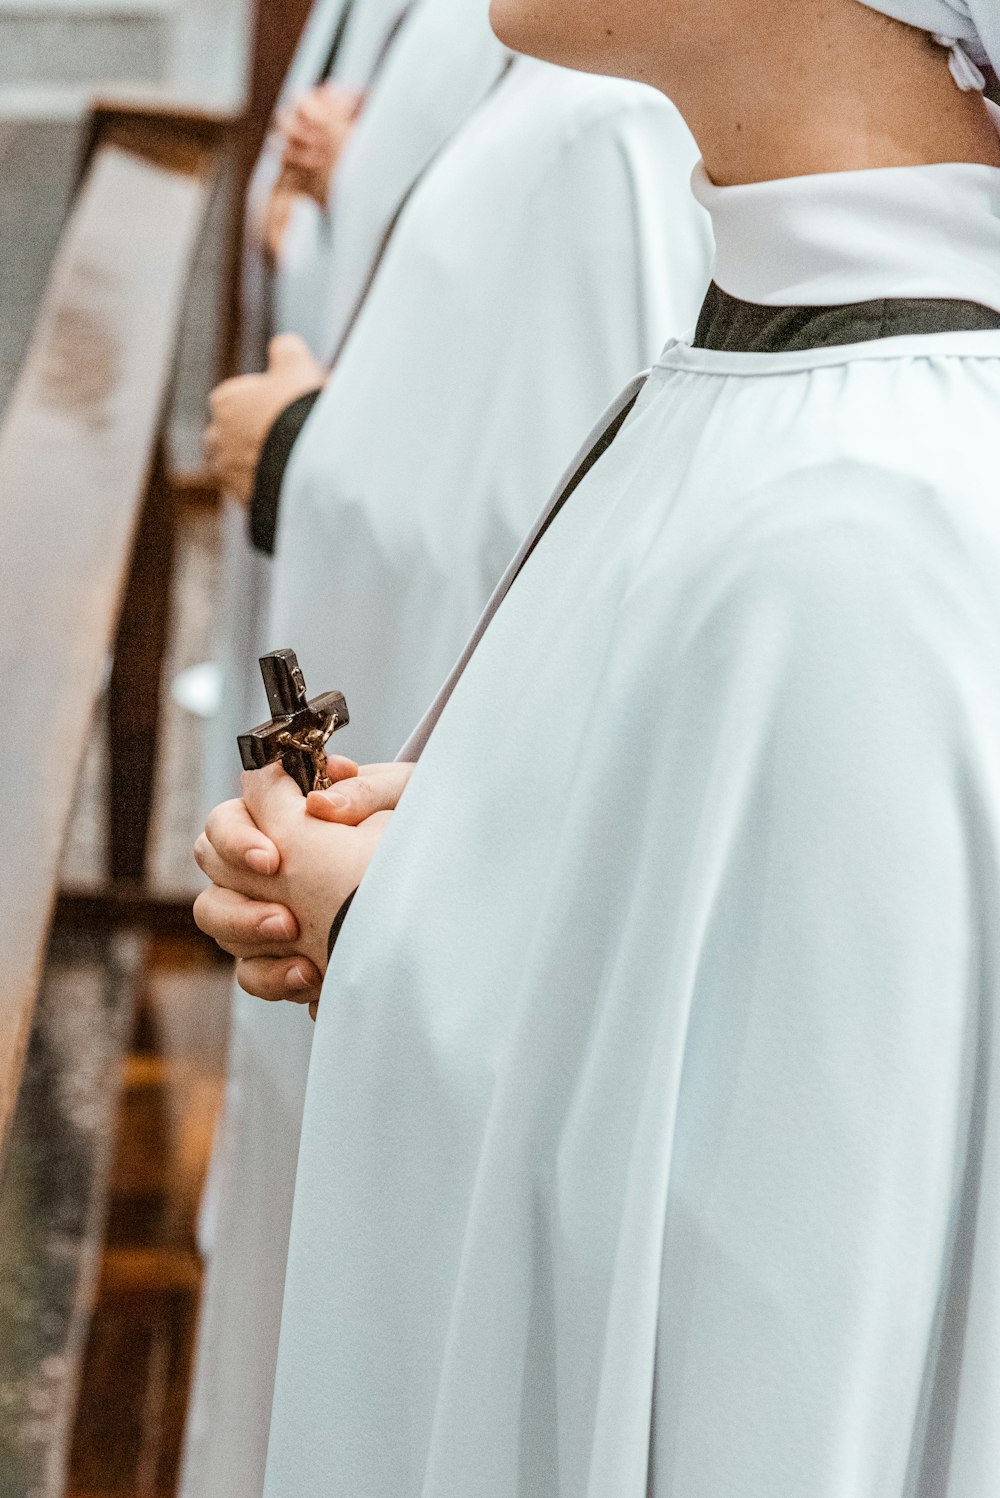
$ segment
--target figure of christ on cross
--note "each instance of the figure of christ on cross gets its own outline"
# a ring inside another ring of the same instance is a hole
[[[294,651],[283,648],[262,657],[260,663],[272,719],[240,736],[238,742],[244,771],[258,770],[278,760],[306,797],[313,791],[328,789],[332,783],[327,771],[326,745],[331,735],[348,724],[349,716],[346,700],[340,692],[330,692],[309,701],[303,675]]]

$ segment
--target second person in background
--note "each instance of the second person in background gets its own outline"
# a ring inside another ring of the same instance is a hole
[[[344,689],[353,715],[342,748],[365,761],[394,755],[451,667],[490,592],[572,453],[628,378],[653,360],[667,339],[692,330],[708,283],[711,249],[709,222],[688,191],[697,148],[678,114],[660,94],[635,84],[573,73],[509,53],[489,30],[487,0],[420,0],[388,57],[340,162],[329,209],[333,238],[327,333],[330,373],[301,346],[282,338],[270,375],[228,386],[215,406],[213,447],[220,470],[248,501],[257,544],[274,553],[268,647],[296,647],[312,689]],[[239,1439],[259,1450],[267,1425],[311,1026],[305,1012],[237,999],[217,1244],[203,1315],[198,1404],[203,1447],[219,1456]],[[230,1487],[217,1459],[213,1498],[255,1498],[261,1483]],[[498,704],[498,753],[503,753],[502,724],[515,704]],[[315,391],[302,397],[303,373],[312,365]],[[290,986],[282,996],[302,1002],[314,992]]]

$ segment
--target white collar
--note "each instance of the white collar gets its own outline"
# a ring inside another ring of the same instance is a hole
[[[711,215],[716,241],[715,282],[733,297],[767,306],[833,305],[891,297],[975,300],[1000,312],[1000,169],[977,164],[941,164],[822,174],[721,188],[713,184],[700,164],[694,171],[694,194]],[[990,107],[1000,130],[1000,110]]]

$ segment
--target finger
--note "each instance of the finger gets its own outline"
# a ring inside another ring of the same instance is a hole
[[[298,334],[284,333],[271,338],[268,345],[268,361],[271,368],[278,368],[293,362],[297,363],[304,358],[310,360],[312,356],[304,340]]]
[[[337,755],[327,755],[327,776],[335,783],[347,779],[356,777],[360,771],[357,763],[345,756]]]
[[[205,829],[205,836],[222,862],[247,867],[255,874],[270,875],[277,873],[280,865],[280,855],[273,841],[261,831],[244,800],[236,799],[217,806],[210,814]]]
[[[266,901],[270,898],[271,877],[254,874],[241,862],[227,862],[220,857],[205,834],[200,834],[194,848],[194,860],[211,885],[230,890],[235,890],[251,899]]]
[[[216,874],[225,874],[225,868],[206,836],[203,832],[198,837],[193,849],[193,857],[199,869],[214,883]]]
[[[283,159],[290,161],[296,161],[302,159],[312,159],[316,154],[320,144],[315,137],[301,132],[293,132],[288,139]]]
[[[302,98],[297,111],[297,119],[309,125],[321,124],[328,112],[332,103],[336,103],[336,95],[331,96],[328,92],[320,87],[306,95]]]
[[[240,388],[250,376],[238,376],[221,382],[209,394],[209,407],[214,416],[227,405],[233,395],[239,393]]]
[[[223,949],[239,956],[272,955],[275,947],[294,941],[299,936],[299,925],[293,913],[279,903],[258,901],[226,888],[212,886],[199,894],[194,906],[194,919],[199,928],[214,939]]]
[[[310,143],[299,142],[290,146],[285,158],[290,168],[297,172],[310,174],[316,171],[323,163],[326,158],[322,148]]]
[[[361,774],[338,784],[333,790],[311,792],[306,801],[306,813],[318,819],[348,825],[356,826],[378,812],[395,810],[412,773],[413,765],[401,764],[386,768],[384,772],[370,775]]]
[[[297,191],[301,192],[305,190],[316,169],[314,154],[303,148],[294,150],[290,149],[285,159],[289,171],[295,174],[297,186]]]
[[[300,824],[303,815],[304,801],[298,785],[284,770],[279,762],[259,770],[244,772],[241,779],[241,787],[248,814],[256,827],[272,829],[276,834],[279,828]]]
[[[319,1000],[314,1000],[309,1003],[309,1012],[311,1020],[315,1023],[318,1015]]]
[[[257,997],[270,1002],[288,1001],[301,1004],[318,1001],[323,979],[315,965],[301,955],[288,958],[252,958],[239,961],[236,967],[237,981],[243,990]]]
[[[289,144],[296,141],[313,141],[321,138],[325,132],[321,118],[315,114],[302,112],[294,120],[291,124],[286,138]]]

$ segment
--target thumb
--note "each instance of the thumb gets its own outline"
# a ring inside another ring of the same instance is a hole
[[[350,778],[356,777],[359,773],[359,764],[348,757],[336,754],[329,754],[327,758],[327,774],[330,780],[335,783]]]
[[[312,356],[307,344],[298,334],[284,333],[273,337],[270,341],[268,347],[269,368],[273,370],[284,369],[304,361],[312,362]]]
[[[356,777],[343,780],[329,790],[313,792],[306,798],[306,813],[314,818],[356,827],[378,812],[395,810],[414,768],[413,764],[399,763],[379,768],[379,773],[370,775],[360,774]]]

